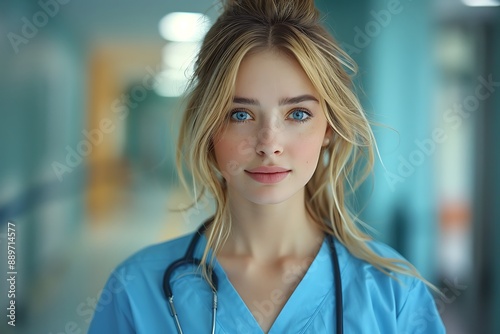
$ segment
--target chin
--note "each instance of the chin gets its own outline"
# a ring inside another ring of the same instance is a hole
[[[265,193],[263,192],[259,194],[253,194],[247,197],[248,200],[256,204],[261,205],[273,205],[283,203],[290,199],[294,195],[292,194],[288,194],[282,191],[278,191],[280,192],[269,192]]]
[[[253,203],[259,205],[274,205],[282,203],[286,201],[287,200],[277,199],[258,199],[256,200],[252,200]]]

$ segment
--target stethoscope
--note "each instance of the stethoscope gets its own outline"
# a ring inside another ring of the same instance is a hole
[[[210,218],[203,223],[194,235],[184,256],[170,264],[165,271],[163,279],[163,289],[168,302],[170,312],[175,322],[179,334],[183,334],[182,328],[174,304],[174,296],[171,288],[170,281],[172,273],[179,267],[186,265],[200,266],[201,259],[194,258],[194,251],[200,237],[214,218]],[[343,334],[343,300],[342,287],[338,257],[334,244],[333,236],[329,235],[327,238],[330,249],[334,271],[334,280],[336,303],[336,334]],[[211,270],[211,277],[213,285],[212,293],[213,297],[212,302],[212,328],[211,333],[215,334],[217,307],[217,300],[218,278],[214,270]]]

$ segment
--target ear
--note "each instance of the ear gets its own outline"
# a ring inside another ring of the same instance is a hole
[[[323,141],[322,147],[325,147],[329,145],[332,137],[333,135],[333,129],[329,126],[331,125],[327,125],[327,130],[326,128],[325,135]]]

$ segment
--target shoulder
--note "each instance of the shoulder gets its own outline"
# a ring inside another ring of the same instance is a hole
[[[189,233],[163,242],[147,246],[134,253],[119,265],[124,266],[147,262],[154,262],[161,261],[163,264],[171,258],[175,259],[183,255],[194,233]]]
[[[410,294],[418,286],[427,291],[425,284],[418,278],[411,275],[407,275],[391,271],[389,275],[383,272],[372,264],[356,257],[344,246],[340,245],[339,257],[341,260],[342,282],[344,286],[349,291],[357,295],[357,298],[364,299],[367,303],[381,307],[388,307],[398,313],[402,310]],[[401,254],[386,244],[376,241],[371,241],[366,244],[373,252],[381,257],[400,260],[407,261]]]
[[[109,276],[102,293],[101,299],[106,299],[105,295],[114,300],[120,307],[130,308],[129,304],[129,300],[134,300],[135,304],[150,301],[163,295],[161,291],[162,287],[162,282],[165,269],[173,262],[184,255],[189,243],[192,234],[188,234],[171,240],[145,247],[131,255],[116,267]],[[106,300],[102,301],[106,304]]]
[[[153,270],[157,268],[163,268],[170,263],[183,256],[194,233],[188,233],[190,234],[183,235],[170,240],[148,246],[147,246],[132,254],[116,267],[115,271],[123,271]]]
[[[96,305],[94,315],[88,333],[126,333],[153,332],[158,328],[167,328],[172,325],[167,308],[163,307],[165,303],[162,283],[165,270],[172,262],[183,256],[190,242],[193,233],[160,243],[145,247],[131,255],[113,270],[100,294],[99,301]]]
[[[384,319],[389,323],[393,321],[394,328],[398,328],[399,332],[405,333],[404,326],[411,328],[419,327],[428,330],[426,333],[443,333],[442,323],[435,305],[435,301],[429,290],[422,280],[414,276],[391,272],[392,277],[384,273],[369,262],[360,259],[351,254],[346,247],[339,243],[339,258],[344,259],[341,261],[342,281],[344,294],[348,295],[349,300],[354,300],[365,306],[369,305],[372,307],[364,309],[372,313],[373,318]],[[372,251],[381,257],[407,261],[401,254],[386,244],[376,241],[366,243]],[[353,313],[353,320],[360,315]]]
[[[146,290],[156,289],[161,286],[164,271],[168,265],[184,255],[190,241],[192,234],[188,234],[174,239],[145,247],[134,253],[114,268],[109,277],[105,286],[104,291],[111,291],[115,296],[117,292],[126,292],[125,295],[133,296],[135,294],[141,295]]]
[[[369,277],[373,279],[378,279],[385,280],[394,279],[384,273],[372,264],[353,255],[346,246],[339,242],[336,244],[339,251],[339,257],[344,259],[344,266],[341,270],[347,274],[351,272],[355,272],[357,277],[365,279]],[[388,259],[394,259],[406,262],[409,262],[401,254],[391,247],[379,241],[371,240],[365,244],[378,256]],[[410,282],[419,281],[416,277],[397,273],[391,273],[393,276],[405,282]],[[360,276],[361,272],[364,274]]]

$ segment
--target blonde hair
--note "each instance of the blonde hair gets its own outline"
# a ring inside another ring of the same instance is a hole
[[[213,140],[223,129],[233,97],[237,72],[242,59],[249,53],[264,50],[278,50],[293,56],[300,64],[320,96],[323,109],[329,125],[334,131],[329,145],[322,148],[319,162],[315,172],[306,186],[305,208],[323,231],[334,236],[355,256],[370,263],[383,272],[394,277],[392,273],[399,273],[418,277],[434,289],[432,285],[423,278],[411,264],[400,259],[385,258],[376,254],[366,243],[372,239],[357,226],[360,221],[347,207],[348,196],[364,181],[373,169],[375,140],[371,128],[358,99],[352,89],[351,75],[357,72],[356,65],[321,24],[313,0],[235,0],[225,2],[224,10],[205,37],[195,64],[195,69],[187,97],[187,104],[181,124],[176,159],[180,179],[183,185],[189,189],[183,171],[184,162],[191,172],[196,202],[208,192],[214,196],[216,208],[206,248],[202,260],[202,270],[208,281],[210,268],[207,264],[210,247],[215,256],[229,235],[231,224],[225,182],[215,160]]]

